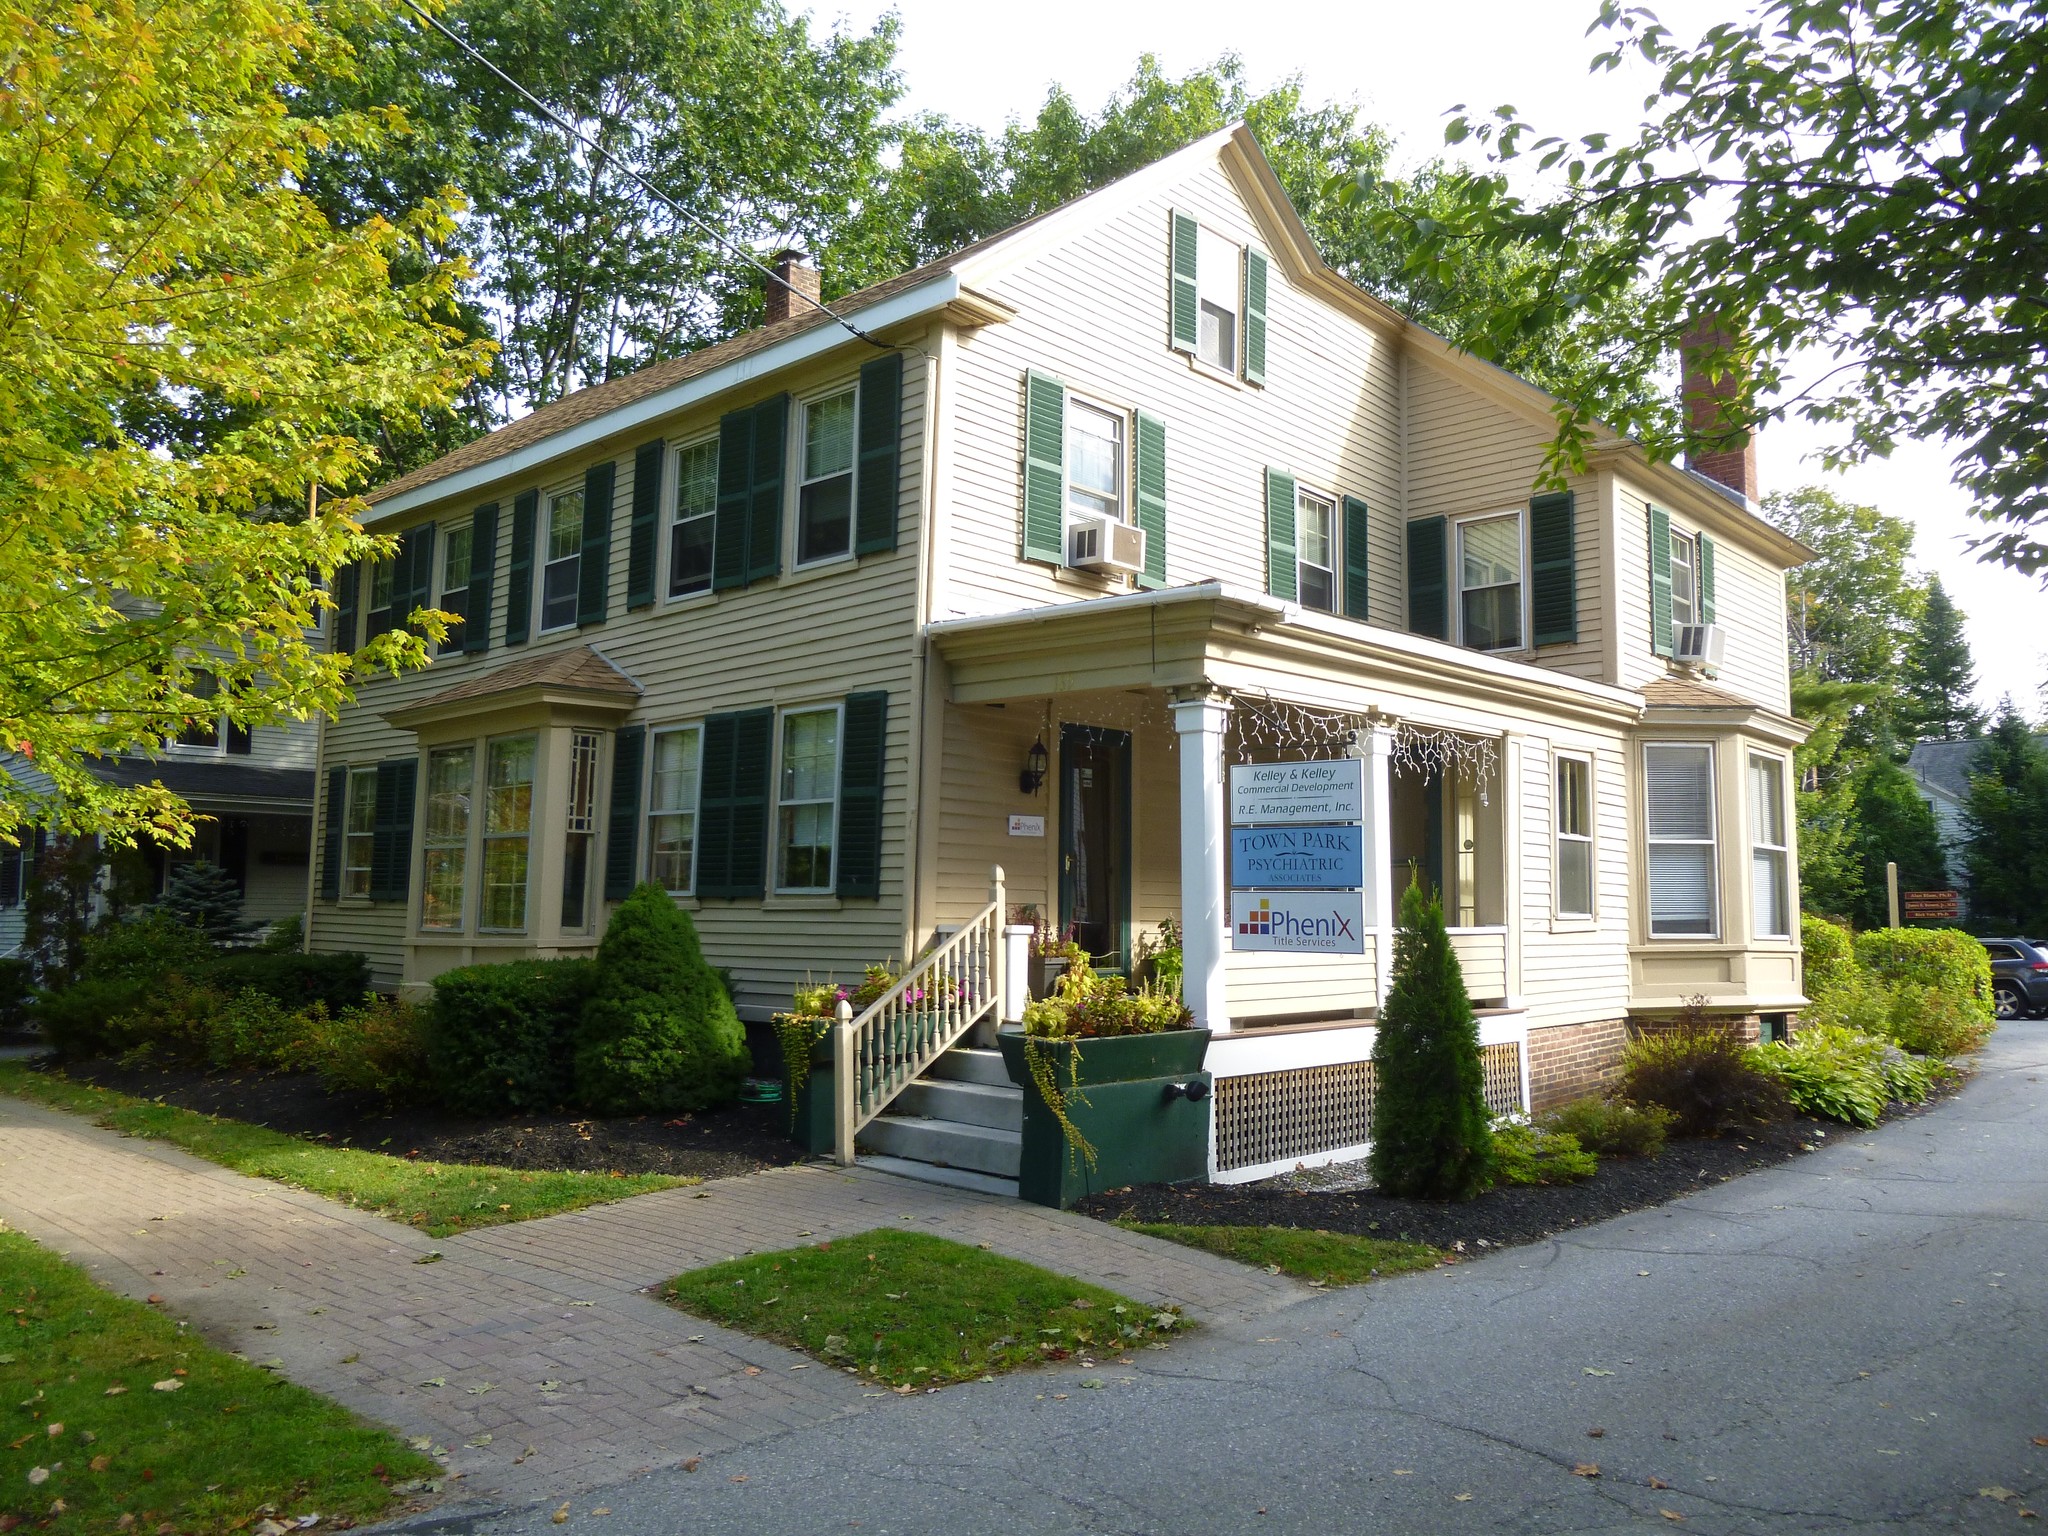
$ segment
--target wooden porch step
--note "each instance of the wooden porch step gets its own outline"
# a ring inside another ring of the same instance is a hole
[[[924,1078],[976,1083],[1014,1089],[1004,1065],[1000,1051],[956,1046],[939,1057],[925,1072]]]
[[[859,1136],[860,1145],[887,1156],[1015,1179],[1021,1166],[1021,1131],[885,1112],[871,1121]]]

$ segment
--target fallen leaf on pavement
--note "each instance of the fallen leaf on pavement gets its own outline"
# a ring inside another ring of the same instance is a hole
[[[1687,1518],[1684,1514],[1667,1509],[1660,1508],[1659,1512],[1666,1520],[1674,1522],[1684,1522]]]
[[[561,1524],[566,1523],[569,1517],[569,1506],[566,1502],[552,1513],[551,1522],[555,1524]]]
[[[1653,1476],[1648,1481],[1647,1486],[1653,1490],[1663,1490],[1668,1489],[1669,1485],[1661,1479]]]
[[[2032,1437],[2032,1443],[2037,1446],[2048,1446],[2048,1435],[2037,1435]]]
[[[1600,1469],[1597,1463],[1579,1463],[1572,1468],[1573,1475],[1589,1478],[1596,1478],[1600,1476]]]
[[[1588,1437],[1593,1438],[1603,1438],[1605,1433],[1604,1427],[1593,1427],[1586,1432]]]
[[[681,1469],[688,1473],[694,1473],[701,1464],[701,1457],[691,1456],[680,1463]]]
[[[2011,1490],[2000,1486],[1984,1487],[1979,1490],[1980,1496],[2003,1502],[2010,1501],[2018,1496]]]
[[[440,1262],[443,1255],[437,1250],[429,1252],[414,1259],[413,1264],[422,1265]]]
[[[742,1474],[730,1476],[729,1482],[736,1484],[742,1484],[748,1481],[748,1475]]]
[[[1461,1502],[1466,1502],[1471,1501],[1475,1496],[1471,1493],[1467,1492],[1453,1495],[1454,1501]]]
[[[1610,1370],[1587,1367],[1583,1369],[1583,1374],[1590,1377],[1610,1377],[1615,1373]]]

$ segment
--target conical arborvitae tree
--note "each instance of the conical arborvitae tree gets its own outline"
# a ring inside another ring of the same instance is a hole
[[[597,981],[582,1015],[574,1066],[577,1095],[586,1108],[609,1114],[697,1111],[733,1100],[750,1063],[743,1027],[722,984],[705,960],[692,922],[660,885],[650,882],[639,885],[614,912],[596,955]]]
[[[215,945],[225,946],[243,943],[254,934],[257,925],[243,919],[243,895],[234,878],[225,869],[201,859],[183,867],[169,880],[161,897],[146,909],[203,935]]]
[[[1494,1162],[1489,1113],[1485,1104],[1478,1026],[1445,925],[1440,901],[1417,880],[1402,898],[1391,985],[1379,1019],[1372,1060],[1376,1077],[1369,1170],[1378,1189],[1392,1196],[1465,1200],[1488,1188]]]

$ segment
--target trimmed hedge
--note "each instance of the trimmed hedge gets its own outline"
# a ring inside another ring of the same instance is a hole
[[[224,952],[203,967],[199,978],[224,991],[248,990],[258,992],[295,1011],[320,1002],[333,1015],[362,1005],[370,986],[368,957],[359,952],[301,953],[258,948]]]
[[[570,1101],[573,1081],[573,1047],[581,1016],[596,979],[595,964],[582,958],[473,965],[445,972],[435,980],[427,1034],[428,1071],[440,1099],[452,1110],[478,1116],[554,1109]]]
[[[1905,984],[1934,989],[1968,1008],[1973,1005],[1988,1028],[1994,1021],[1991,986],[1992,976],[1988,954],[1981,943],[1961,930],[1896,928],[1867,931],[1855,939],[1855,959],[1892,988]]]
[[[1852,936],[1846,928],[1826,919],[1807,914],[1801,917],[1801,945],[1804,957],[1805,994],[1818,1006],[1856,983],[1857,965]]]

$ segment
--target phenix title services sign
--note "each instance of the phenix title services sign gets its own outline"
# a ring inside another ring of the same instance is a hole
[[[1233,765],[1230,771],[1231,816],[1231,942],[1234,950],[1344,955],[1364,953],[1363,890],[1363,764],[1354,758],[1322,761]]]

